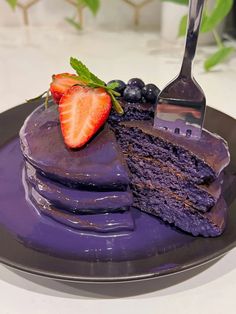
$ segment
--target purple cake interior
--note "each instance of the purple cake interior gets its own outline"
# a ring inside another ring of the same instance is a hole
[[[151,122],[145,121],[147,122],[141,121],[137,122],[133,121],[119,123],[116,128],[116,133],[118,140],[123,150],[123,143],[127,142],[127,138],[132,136],[133,138],[132,143],[135,143],[134,153],[136,153],[143,157],[151,157],[162,161],[168,165],[173,166],[180,171],[192,181],[199,184],[213,182],[220,174],[225,167],[229,162],[229,156],[227,144],[222,138],[203,129],[202,135],[200,140],[188,140],[186,137],[174,135],[165,131],[154,129]]]
[[[159,160],[148,157],[142,157],[141,159],[139,154],[134,154],[127,148],[125,155],[127,156],[127,160],[132,176],[133,183],[135,182],[140,189],[147,187],[154,190],[157,189],[174,197],[180,201],[184,202],[190,206],[199,210],[200,211],[205,212],[215,205],[221,194],[221,185],[219,180],[217,180],[208,185],[197,185],[189,182],[188,178],[178,171],[173,167],[167,165]]]
[[[116,129],[117,123],[119,123],[123,121],[133,121],[137,120],[144,121],[153,121],[154,117],[154,114],[153,105],[149,103],[135,103],[135,104],[127,102],[121,100],[121,104],[124,111],[124,115],[118,115],[113,109],[109,117],[108,121],[110,125],[110,126],[114,126],[115,131]]]

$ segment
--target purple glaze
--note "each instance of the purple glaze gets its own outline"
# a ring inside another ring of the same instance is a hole
[[[89,191],[74,189],[61,184],[51,180],[41,175],[37,172],[33,166],[26,162],[26,179],[42,197],[46,198],[51,204],[59,207],[71,212],[78,213],[97,213],[106,212],[123,211],[128,209],[133,203],[133,199],[131,191]]]
[[[164,223],[157,218],[132,208],[132,213],[135,223],[135,230],[132,232],[119,232],[103,234],[92,232],[80,232],[72,228],[64,226],[39,212],[32,204],[26,200],[24,187],[22,181],[22,169],[24,161],[20,150],[19,139],[15,139],[7,144],[0,151],[0,180],[1,184],[0,195],[0,224],[13,234],[20,241],[25,245],[37,250],[53,255],[83,260],[98,261],[115,261],[145,258],[166,252],[182,246],[189,245],[195,238],[179,231]]]
[[[59,209],[54,207],[33,188],[24,181],[25,174],[23,172],[23,182],[25,189],[26,199],[30,201],[34,204],[35,208],[38,212],[43,214],[60,223],[63,225],[76,229],[80,231],[86,231],[102,233],[115,232],[134,231],[134,221],[132,215],[130,211],[119,213],[108,213],[100,214],[84,215],[72,214]]]
[[[70,186],[80,186],[92,188],[100,190],[104,189],[115,190],[119,189],[123,190],[127,188],[129,181],[128,170],[122,154],[113,133],[108,127],[104,127],[93,139],[93,140],[80,150],[71,150],[67,148],[63,142],[60,127],[57,106],[54,105],[45,110],[43,105],[35,110],[26,120],[20,132],[21,145],[22,151],[26,159],[35,167],[52,178]]]

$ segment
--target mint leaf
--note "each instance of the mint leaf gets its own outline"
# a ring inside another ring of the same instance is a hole
[[[91,80],[95,83],[100,85],[105,86],[105,82],[100,79],[95,75],[92,73],[90,73]]]
[[[119,96],[121,95],[114,90],[119,84],[115,82],[116,83],[112,83],[107,86],[104,81],[100,79],[95,75],[80,61],[75,58],[71,57],[70,60],[70,64],[74,70],[75,70],[78,75],[78,79],[80,80],[88,86],[92,88],[96,88],[101,87],[106,90],[106,91],[111,97],[113,105],[115,109],[118,113],[123,114],[123,109],[119,103],[115,96]]]
[[[70,61],[70,63],[72,67],[77,73],[81,79],[87,81],[84,83],[93,83],[100,86],[105,86],[105,83],[95,75],[92,73],[90,71],[83,63],[75,58],[71,58]]]
[[[11,9],[15,9],[17,4],[17,0],[6,0],[8,4],[13,8]]]
[[[164,2],[171,2],[182,5],[188,5],[189,1],[190,0],[161,0]]]
[[[93,14],[96,15],[100,7],[100,0],[77,0],[77,4],[81,7],[81,6],[88,7]]]
[[[186,15],[184,15],[181,19],[178,32],[178,37],[186,36],[184,35],[186,34],[187,22],[188,16]]]
[[[66,19],[65,17],[66,21],[78,30],[81,30],[82,28],[80,24],[81,23],[76,22],[73,18],[66,17]]]
[[[218,51],[213,54],[208,58],[206,60],[204,63],[204,67],[206,71],[208,71],[212,68],[226,59],[235,51],[235,48],[233,47],[223,47],[218,50]]]
[[[72,67],[76,72],[81,79],[82,80],[86,83],[89,83],[91,80],[90,72],[88,68],[80,61],[75,58],[70,57],[70,64]]]
[[[206,33],[204,32],[208,32],[214,29],[216,26],[218,24],[226,17],[231,10],[233,5],[233,0],[216,0],[216,3],[211,13],[209,14],[207,11],[205,18],[205,19],[202,23],[201,32]]]

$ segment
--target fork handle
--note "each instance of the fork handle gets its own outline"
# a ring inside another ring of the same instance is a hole
[[[181,69],[180,74],[186,77],[190,77],[192,76],[191,72],[192,68],[192,62],[194,58],[196,50],[199,32],[201,21],[202,13],[204,4],[204,0],[190,0],[189,4],[188,25],[186,40],[185,49],[182,65]]]

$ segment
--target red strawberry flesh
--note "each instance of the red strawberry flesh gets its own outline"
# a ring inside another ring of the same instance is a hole
[[[96,133],[106,121],[109,115],[111,108],[111,99],[104,89],[100,88],[93,88],[78,86],[73,86],[63,95],[60,101],[59,106],[60,118],[62,134],[66,145],[71,148],[79,148],[85,145]]]
[[[50,91],[53,98],[56,103],[59,104],[61,98],[64,93],[66,93],[69,88],[77,84],[81,84],[81,83],[76,77],[76,75],[67,73],[60,73],[62,74],[57,74],[52,76],[52,81],[50,85]]]

